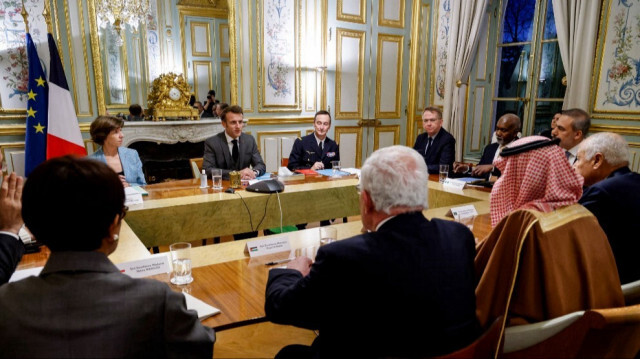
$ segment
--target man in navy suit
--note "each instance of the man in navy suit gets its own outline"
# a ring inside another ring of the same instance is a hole
[[[452,221],[425,218],[422,212],[428,205],[426,183],[428,179],[426,166],[419,153],[405,146],[392,146],[375,151],[366,161],[361,170],[360,204],[362,221],[367,233],[319,247],[314,263],[308,257],[297,257],[284,268],[275,268],[270,271],[266,291],[265,311],[268,319],[276,323],[293,325],[316,330],[320,333],[311,346],[296,345],[284,347],[275,358],[335,358],[412,357],[434,356],[454,351],[472,342],[478,333],[475,311],[474,237],[466,226]]]
[[[497,158],[504,147],[518,138],[518,133],[521,127],[521,122],[519,117],[514,114],[511,113],[501,116],[496,124],[495,132],[496,136],[496,142],[490,144],[485,147],[481,158],[477,166],[470,168],[470,164],[458,163],[454,164],[454,172],[461,173],[468,173],[475,177],[482,177],[488,179],[490,175],[500,177],[500,171],[493,166],[493,160]]]
[[[265,173],[266,167],[258,150],[256,142],[252,136],[242,133],[244,125],[243,120],[243,112],[241,107],[234,105],[225,108],[221,114],[221,123],[225,130],[207,139],[205,142],[203,161],[203,168],[210,174],[212,169],[221,169],[223,178],[228,178],[230,172],[234,170],[240,172],[242,179],[253,179]]]
[[[331,161],[340,161],[339,147],[336,142],[326,136],[331,126],[331,117],[329,112],[322,110],[316,113],[314,117],[314,133],[305,136],[301,139],[296,139],[289,157],[288,167],[290,170],[305,169],[319,170],[332,168]]]
[[[420,134],[417,138],[413,147],[417,151],[422,155],[427,166],[429,174],[439,173],[439,165],[444,164],[449,165],[451,169],[455,158],[455,140],[452,135],[442,128],[442,111],[436,107],[426,107],[422,116],[424,133]]]
[[[574,165],[575,170],[585,178],[584,185],[588,187],[584,192],[579,202],[595,215],[607,236],[615,258],[620,278],[622,284],[640,280],[640,266],[637,259],[640,254],[640,242],[637,237],[640,232],[640,174],[631,171],[628,166],[629,162],[629,155],[628,144],[620,135],[605,132],[592,135],[582,142],[577,153],[577,160]]]
[[[15,270],[24,253],[25,249],[22,241],[18,235],[23,223],[21,215],[21,200],[23,185],[23,178],[13,173],[5,177],[0,190],[0,285],[7,282]],[[0,165],[2,162],[2,155],[0,152]]]

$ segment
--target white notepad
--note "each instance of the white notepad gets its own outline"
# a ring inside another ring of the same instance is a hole
[[[195,310],[198,314],[198,318],[201,320],[217,314],[221,312],[218,308],[216,308],[189,294],[183,292],[186,300],[186,305],[188,309]]]

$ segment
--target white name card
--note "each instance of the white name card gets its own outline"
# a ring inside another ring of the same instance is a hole
[[[290,243],[288,237],[284,236],[285,237],[276,237],[257,240],[247,241],[245,249],[245,253],[248,253],[250,257],[256,257],[269,254],[287,251],[290,251]]]
[[[135,204],[139,204],[143,203],[142,193],[136,190],[135,188],[131,187],[125,187],[125,193],[126,197],[125,200],[125,204],[126,206],[130,206]]]
[[[462,190],[467,182],[459,180],[456,179],[448,178],[444,180],[443,184],[443,188],[448,189],[458,190]]]
[[[169,273],[170,271],[169,263],[167,255],[160,255],[140,260],[132,261],[116,264],[116,267],[124,274],[128,275],[133,278],[139,278],[151,276],[159,274]]]
[[[456,219],[462,219],[477,216],[478,214],[474,206],[472,205],[464,205],[466,206],[455,207],[451,208],[447,214],[447,215]]]

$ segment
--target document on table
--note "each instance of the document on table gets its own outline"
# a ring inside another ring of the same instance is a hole
[[[221,312],[218,308],[216,308],[189,294],[183,292],[186,300],[186,305],[188,309],[195,310],[198,314],[198,318],[201,320],[217,314]]]

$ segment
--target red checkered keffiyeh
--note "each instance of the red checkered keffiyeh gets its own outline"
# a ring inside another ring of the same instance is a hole
[[[575,173],[566,158],[563,150],[558,145],[551,145],[507,157],[498,157],[493,164],[500,170],[502,174],[493,187],[490,198],[491,226],[495,227],[501,219],[513,211],[519,209],[533,209],[545,212],[549,212],[560,207],[576,203],[581,196],[584,179]],[[548,138],[540,136],[528,136],[513,142],[507,146],[509,148]]]

